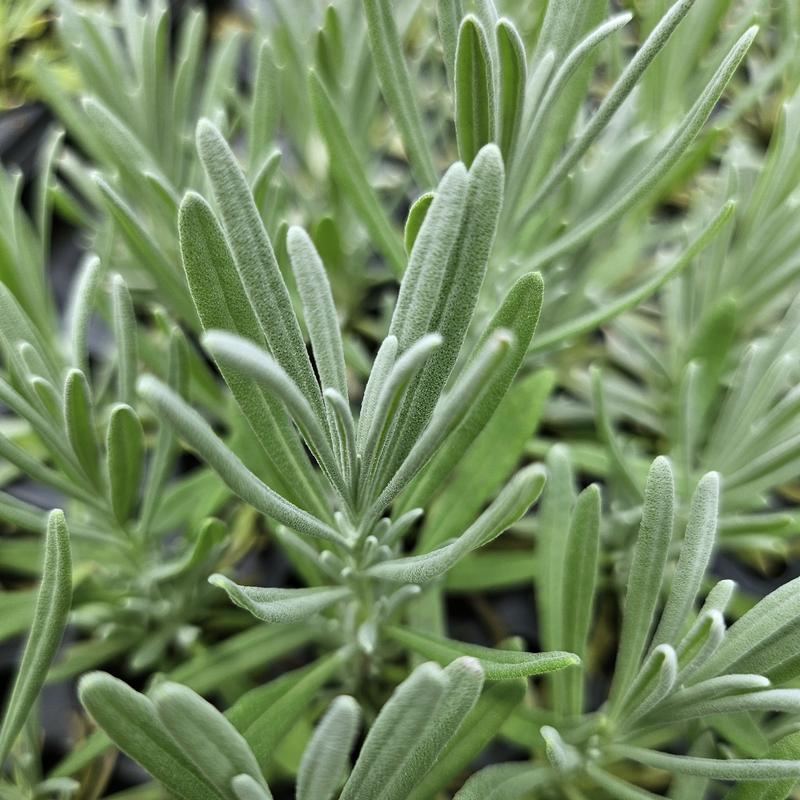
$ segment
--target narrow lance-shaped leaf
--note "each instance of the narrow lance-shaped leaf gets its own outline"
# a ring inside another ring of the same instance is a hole
[[[397,642],[445,666],[461,656],[467,656],[478,660],[488,681],[505,680],[542,674],[566,668],[580,663],[578,656],[568,652],[555,652],[532,653],[473,645],[428,633],[390,625],[386,630],[388,635]]]
[[[95,487],[100,486],[100,455],[94,423],[94,415],[90,388],[85,376],[79,369],[71,369],[67,375],[64,388],[64,416],[69,443],[82,469]]]
[[[800,760],[786,760],[766,758],[760,759],[720,759],[675,755],[629,745],[610,745],[606,751],[609,756],[617,758],[627,758],[656,769],[664,770],[670,773],[677,773],[704,776],[719,780],[738,781],[755,780],[800,779]]]
[[[238,273],[273,357],[300,388],[321,421],[325,419],[320,389],[313,372],[297,318],[270,242],[245,178],[230,148],[216,127],[207,120],[200,120],[197,131],[198,152],[211,184]]]
[[[269,788],[248,774],[239,774],[231,780],[231,788],[235,795],[237,800],[273,800],[273,796]]]
[[[213,211],[202,197],[190,192],[184,198],[179,211],[179,233],[183,265],[194,302],[204,330],[219,329],[235,332],[261,346],[266,341]],[[281,401],[257,390],[251,381],[221,365],[220,370],[259,441],[266,457],[275,468],[268,479],[280,493],[316,513],[324,513],[318,496],[320,492],[313,470]]]
[[[460,222],[465,209],[468,174],[463,164],[457,162],[449,168],[439,183],[414,239],[413,245],[392,317],[389,334],[397,338],[400,350],[403,351],[424,335],[436,329],[431,323],[435,309],[436,299],[441,289],[445,267],[456,244]]]
[[[480,350],[474,362],[467,367],[453,388],[437,407],[436,412],[426,428],[422,432],[404,460],[373,504],[371,516],[377,519],[386,508],[406,487],[447,439],[464,421],[492,389],[494,385],[493,377],[502,369],[514,346],[514,339],[507,331],[496,331]]]
[[[0,767],[4,763],[16,739],[23,727],[39,692],[44,684],[48,670],[55,656],[66,626],[72,598],[72,573],[69,535],[63,513],[59,510],[53,510],[47,520],[44,563],[41,582],[28,638],[17,675],[0,726]]]
[[[445,788],[454,779],[472,764],[477,757],[497,734],[504,723],[523,699],[526,689],[526,682],[523,678],[495,683],[485,689],[475,706],[466,717],[456,735],[445,748],[422,780],[409,795],[407,800],[426,800]]]
[[[317,587],[296,589],[251,587],[241,586],[222,575],[216,574],[209,577],[209,582],[225,590],[232,601],[237,605],[247,610],[257,618],[265,622],[282,624],[300,621],[323,611],[334,604],[350,596],[351,592],[347,587]]]
[[[337,314],[324,266],[310,238],[303,229],[292,225],[287,234],[287,247],[302,303],[318,373],[323,391],[328,388],[334,389],[347,401],[348,395],[343,349]]]
[[[620,642],[611,690],[612,702],[618,702],[622,694],[628,690],[637,671],[648,640],[660,591],[672,533],[674,514],[674,480],[668,459],[659,456],[653,463],[649,471],[645,492],[641,523],[633,554],[626,594]]]
[[[413,173],[418,183],[424,188],[432,187],[436,182],[436,172],[425,135],[410,76],[401,48],[401,41],[393,15],[392,4],[381,0],[363,0],[363,4],[374,64],[382,92],[395,122],[400,131]]]
[[[417,441],[431,414],[457,360],[481,289],[494,239],[503,196],[504,174],[501,155],[494,145],[486,145],[478,154],[469,172],[465,198],[459,185],[463,185],[462,171],[454,167],[445,176],[418,236],[409,264],[409,281],[404,280],[389,331],[398,337],[401,351],[425,333],[437,331],[444,339],[443,345],[422,370],[401,406],[393,436],[393,448],[385,463],[382,475],[386,478],[396,470]],[[431,236],[445,236],[453,241],[445,262],[435,261],[438,245],[432,247]],[[461,203],[465,204],[460,223],[454,231],[439,227]],[[441,199],[442,213],[436,211]]]
[[[80,369],[86,371],[88,364],[88,349],[87,345],[89,324],[100,275],[100,260],[94,255],[85,260],[76,278],[71,292],[66,316],[72,360]]]
[[[599,488],[593,484],[586,488],[577,498],[568,534],[561,573],[563,622],[561,646],[577,654],[581,659],[585,658],[594,605],[599,560],[601,499]],[[568,716],[579,715],[583,710],[583,689],[584,675],[575,669],[554,678],[554,706]]]
[[[121,402],[130,405],[134,402],[135,384],[138,370],[137,325],[132,301],[127,286],[121,276],[115,275],[112,280],[112,296],[114,327],[114,332],[118,357],[118,395]]]
[[[372,420],[361,454],[363,462],[362,480],[365,484],[376,475],[378,461],[381,457],[384,446],[390,447],[391,439],[387,446],[386,437],[396,417],[398,408],[411,382],[432,355],[442,344],[442,337],[438,334],[427,334],[404,351],[392,366],[386,377],[371,414]]]
[[[514,336],[513,346],[501,369],[496,372],[489,389],[475,405],[459,427],[450,435],[403,499],[403,508],[427,505],[451,472],[456,469],[456,478],[439,498],[437,506],[443,509],[447,496],[462,490],[464,481],[470,484],[481,483],[478,490],[472,485],[460,496],[472,498],[455,518],[439,519],[453,532],[452,522],[458,527],[459,519],[478,511],[485,500],[508,476],[487,473],[506,457],[514,460],[508,472],[516,465],[519,457],[513,455],[513,447],[503,447],[503,453],[491,453],[491,463],[481,459],[486,455],[482,452],[495,444],[494,439],[489,439],[492,426],[501,426],[498,409],[504,404],[513,417],[518,405],[525,404],[525,410],[520,412],[526,421],[519,424],[519,429],[529,431],[521,435],[526,437],[530,434],[537,411],[538,390],[545,394],[546,377],[530,378],[508,392],[530,345],[539,319],[544,289],[540,274],[532,273],[523,276],[516,281],[489,322],[471,357],[476,357],[485,341],[496,331],[501,329],[511,331]],[[436,542],[444,540],[447,536],[437,537]]]
[[[719,474],[712,472],[702,478],[693,496],[685,534],[671,589],[657,629],[653,639],[653,645],[664,643],[675,644],[689,615],[705,574],[712,552],[716,533],[719,497]]]
[[[496,138],[506,165],[509,165],[514,154],[524,109],[525,91],[527,76],[527,63],[524,45],[515,26],[508,19],[501,19],[497,24],[495,31],[499,61],[499,86],[497,132]]]
[[[399,582],[423,584],[443,574],[473,549],[484,545],[493,540],[521,518],[540,495],[545,482],[545,471],[538,465],[531,465],[519,471],[478,519],[468,529],[452,542],[428,553],[383,562],[370,568],[367,573],[378,578]]]
[[[493,140],[495,124],[495,104],[491,57],[486,32],[478,19],[470,14],[465,17],[460,26],[456,55],[455,74],[455,118],[459,155],[466,165],[470,166],[481,147]]]
[[[86,674],[81,680],[78,689],[81,703],[119,749],[140,764],[172,793],[183,800],[219,800],[223,797],[189,760],[158,718],[154,705],[148,698],[132,689],[120,680],[102,672]]]
[[[567,544],[567,535],[576,494],[569,453],[565,445],[557,444],[548,451],[546,461],[548,478],[539,513],[539,528],[537,538],[537,550],[541,555],[537,571],[537,603],[542,642],[547,649],[559,646],[563,640],[562,587],[561,579]]]
[[[359,452],[363,452],[369,432],[372,428],[376,406],[386,381],[396,361],[398,346],[398,341],[396,337],[390,334],[382,342],[375,357],[361,403],[361,414],[358,421],[356,444]]]
[[[200,454],[234,492],[257,509],[281,522],[294,530],[338,544],[344,545],[343,539],[333,528],[294,505],[258,480],[216,435],[206,421],[171,390],[150,375],[139,379],[139,392],[176,431],[192,447]]]
[[[359,704],[350,696],[339,696],[333,702],[323,718],[316,727],[313,737],[305,749],[298,773],[296,793],[297,800],[331,800],[341,785],[349,767],[348,761],[359,727],[361,714]]]
[[[531,792],[549,784],[552,779],[552,770],[546,766],[538,766],[534,767],[527,763],[507,763],[492,765],[481,770],[471,777],[455,795],[454,800],[521,800],[530,796]]]
[[[437,25],[443,53],[446,72],[451,91],[454,85],[455,66],[458,32],[460,23],[463,16],[463,10],[461,0],[437,0],[436,5]]]
[[[347,496],[347,489],[333,451],[325,421],[320,422],[308,400],[280,365],[262,349],[248,340],[230,333],[212,330],[205,333],[202,340],[204,346],[219,363],[245,374],[266,390],[281,399],[329,480],[343,497]]]
[[[252,752],[243,737],[217,709],[189,688],[169,681],[158,685],[153,691],[150,698],[161,723],[200,775],[204,776],[220,795],[236,800],[230,783],[237,775],[246,774],[264,786],[260,769]]]
[[[375,191],[370,184],[363,164],[327,90],[314,71],[309,74],[309,88],[312,104],[319,129],[326,141],[331,159],[331,169],[342,191],[346,193],[369,233],[375,246],[387,261],[394,275],[398,278],[404,274],[406,259],[402,240],[396,232]]]
[[[448,685],[444,694],[430,716],[416,743],[407,753],[403,763],[380,793],[381,800],[407,800],[410,791],[424,774],[437,762],[440,755],[452,738],[459,730],[465,718],[474,707],[484,683],[484,673],[479,661],[469,657],[461,657],[450,663],[444,670]]]
[[[111,506],[119,522],[123,524],[128,520],[135,506],[139,494],[144,462],[144,433],[138,416],[130,406],[118,403],[111,411],[106,439],[108,481]]]
[[[268,41],[263,40],[258,50],[249,122],[249,136],[250,172],[254,173],[260,162],[266,154],[267,150],[273,143],[280,107],[279,90],[280,92],[279,69],[275,61],[275,55]]]
[[[433,663],[426,663],[416,669],[394,692],[389,701],[385,704],[368,734],[353,770],[340,796],[340,800],[358,800],[363,797],[379,797],[383,788],[402,765],[407,754],[416,744],[433,710],[447,689],[448,681],[441,668]]]

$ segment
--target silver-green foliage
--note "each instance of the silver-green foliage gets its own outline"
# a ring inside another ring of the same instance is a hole
[[[444,668],[430,662],[419,666],[394,692],[375,719],[351,769],[350,754],[360,726],[360,707],[351,696],[337,696],[319,723],[305,750],[295,787],[297,800],[404,800],[421,781],[440,778],[439,757],[458,741],[479,699],[485,679],[478,661],[463,656]],[[201,697],[180,684],[162,682],[144,696],[106,673],[90,673],[80,681],[81,702],[121,750],[136,760],[173,795],[188,800],[270,800],[272,795],[245,733]]]

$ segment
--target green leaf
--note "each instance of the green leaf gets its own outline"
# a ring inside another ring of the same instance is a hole
[[[92,672],[81,678],[78,690],[81,702],[94,719],[105,731],[118,748],[136,761],[168,790],[179,798],[187,800],[218,800],[224,798],[186,756],[159,719],[153,704],[148,698],[132,689],[120,680],[102,672]]]
[[[343,781],[349,767],[349,757],[359,728],[361,712],[357,702],[350,696],[340,696],[335,699],[315,730],[312,738],[304,752],[297,778],[296,796],[297,800],[331,800]]]
[[[291,226],[287,236],[287,247],[301,300],[313,351],[315,364],[323,391],[329,388],[338,392],[346,402],[348,392],[342,342],[336,309],[324,266],[310,238],[302,228]]]
[[[231,782],[231,788],[236,796],[237,800],[273,800],[273,795],[267,786],[261,783],[251,776],[247,774],[241,774],[233,778]]]
[[[628,745],[610,745],[606,751],[610,757],[629,759],[653,768],[669,772],[709,777],[713,779],[735,781],[789,779],[800,779],[800,760],[785,760],[768,758],[758,759],[719,759],[674,755]]]
[[[361,403],[361,413],[358,421],[356,442],[358,451],[363,452],[366,445],[367,436],[372,428],[378,400],[383,391],[385,383],[395,364],[398,347],[398,342],[395,336],[389,335],[382,342],[375,357]]]
[[[424,188],[433,186],[436,182],[436,171],[433,164],[408,70],[401,48],[401,41],[393,15],[392,4],[378,0],[363,0],[363,4],[372,54],[379,83],[391,115],[401,134],[411,168],[417,182]]]
[[[711,557],[716,534],[719,500],[719,474],[712,472],[702,478],[693,495],[684,539],[681,545],[680,555],[675,570],[675,576],[658,626],[653,638],[653,646],[663,643],[675,644],[691,611]]]
[[[508,330],[514,334],[513,346],[503,365],[464,421],[446,440],[403,499],[403,508],[428,506],[455,467],[455,475],[431,508],[422,543],[429,547],[453,535],[466,524],[507,478],[519,460],[521,442],[532,434],[553,380],[552,373],[542,371],[512,387],[513,380],[525,356],[537,325],[543,294],[542,278],[537,274],[528,274],[516,281],[491,319],[473,354],[473,359],[494,330]]]
[[[214,213],[202,197],[190,192],[185,196],[180,208],[178,224],[183,267],[204,330],[219,329],[234,332],[260,345],[265,345],[266,341],[236,268],[229,248]],[[274,469],[270,479],[277,491],[293,501],[316,513],[323,513],[318,497],[319,491],[312,468],[280,400],[260,391],[250,380],[220,365],[221,372],[260,443],[267,460]]]
[[[528,584],[533,580],[537,570],[537,561],[529,549],[508,548],[506,549],[489,549],[485,551],[476,551],[468,555],[451,569],[446,576],[447,590],[450,594],[499,591]]]
[[[253,754],[243,737],[216,708],[187,687],[172,682],[165,682],[158,685],[153,691],[150,698],[159,720],[197,772],[205,777],[220,795],[236,800],[236,796],[231,787],[231,781],[239,774],[249,775],[264,787],[263,777]]]
[[[301,678],[278,697],[268,696],[269,703],[246,710],[248,717],[243,723],[232,716],[231,720],[244,736],[255,754],[259,764],[262,769],[271,763],[276,748],[300,717],[319,695],[321,689],[345,663],[349,651],[340,650],[315,662],[312,668],[304,671]],[[248,695],[243,695],[238,704],[244,703]]]
[[[492,765],[481,770],[471,777],[455,795],[454,800],[521,800],[530,796],[531,792],[548,784],[552,779],[552,772],[548,767],[532,766],[528,763],[509,763]]]
[[[527,77],[527,63],[524,44],[517,29],[512,22],[502,18],[496,25],[495,32],[499,61],[499,85],[497,134],[496,138],[506,165],[509,165],[515,149],[524,109],[525,92]]]
[[[348,488],[344,481],[341,470],[332,449],[326,422],[320,421],[308,399],[285,371],[268,353],[247,339],[222,331],[212,331],[205,332],[202,338],[203,345],[218,363],[247,375],[266,391],[276,396],[283,402],[306,442],[331,483],[344,498],[348,496]]]
[[[53,510],[48,517],[45,545],[45,553],[41,582],[28,638],[17,675],[0,726],[0,765],[3,765],[32,708],[43,685],[49,668],[55,656],[66,625],[71,603],[72,591],[72,571],[69,535],[63,513],[59,510]]]
[[[279,69],[272,48],[265,38],[258,48],[249,119],[248,142],[250,161],[250,171],[253,172],[274,141],[280,109],[280,92]]]
[[[405,351],[395,362],[388,373],[370,414],[371,424],[361,452],[362,462],[361,479],[363,491],[370,487],[379,473],[382,458],[391,445],[391,439],[387,444],[387,435],[396,418],[398,409],[411,383],[434,353],[443,343],[442,337],[436,333],[425,335]]]
[[[564,652],[533,653],[491,648],[466,643],[434,635],[395,626],[388,626],[385,631],[392,639],[414,651],[445,665],[462,656],[467,656],[479,660],[488,681],[505,680],[543,674],[579,664],[580,660],[575,654]]]
[[[505,721],[522,700],[526,690],[526,683],[522,678],[495,683],[486,688],[474,707],[465,718],[456,735],[441,752],[436,762],[408,796],[407,800],[427,800],[446,788],[456,777],[469,767],[497,734]]]
[[[672,534],[674,515],[674,480],[669,461],[662,456],[653,462],[649,472],[645,492],[641,524],[634,549],[627,588],[620,641],[610,696],[614,700],[619,700],[622,694],[628,690],[639,667],[650,633],[660,592]]]
[[[221,574],[214,574],[209,578],[209,582],[225,590],[232,601],[237,605],[247,610],[260,620],[271,623],[293,623],[322,612],[334,604],[349,597],[351,593],[347,587],[321,587],[294,589],[250,587],[240,586]]]
[[[101,486],[100,461],[100,453],[95,430],[91,391],[84,373],[77,369],[71,369],[67,375],[64,387],[64,406],[63,410],[67,433],[67,439],[81,467],[92,484],[96,487]]]
[[[249,299],[271,354],[302,391],[321,422],[325,419],[320,390],[314,374],[296,316],[273,250],[244,175],[228,145],[217,128],[207,120],[201,120],[197,129],[197,149],[213,191],[231,252],[242,284]]]
[[[330,156],[331,170],[342,192],[346,193],[370,235],[372,242],[384,257],[396,278],[402,276],[407,265],[403,244],[370,184],[359,153],[355,149],[352,137],[347,131],[327,90],[318,76],[312,71],[309,76],[309,91],[318,127],[326,142]]]
[[[537,553],[542,553],[536,578],[537,600],[542,642],[547,649],[560,646],[563,639],[562,584],[563,566],[566,560],[567,536],[576,495],[568,448],[558,443],[547,452],[546,465],[548,477],[538,515],[539,527],[537,534]]]
[[[462,20],[459,31],[455,67],[455,122],[459,155],[467,166],[471,165],[479,150],[494,139],[495,121],[494,79],[492,72],[492,63],[486,32],[476,16],[469,14]]]
[[[72,360],[77,367],[84,371],[88,369],[88,351],[87,346],[88,330],[98,284],[101,272],[99,259],[95,256],[91,256],[85,259],[71,289],[66,315]]]
[[[437,26],[443,52],[445,66],[448,80],[451,90],[454,84],[455,66],[458,31],[463,14],[463,10],[461,0],[437,0],[436,5]]]
[[[778,781],[751,781],[741,782],[725,796],[725,800],[785,800],[790,797],[798,781],[794,777]],[[800,760],[800,732],[795,732],[786,735],[773,744],[764,756],[773,759]]]
[[[385,476],[395,471],[417,441],[428,420],[457,360],[477,302],[493,243],[503,195],[504,173],[501,155],[495,145],[487,145],[477,155],[467,177],[466,196],[464,190],[463,167],[451,167],[439,187],[416,241],[401,288],[389,333],[397,336],[401,353],[426,333],[438,332],[444,339],[443,345],[424,367],[401,405],[393,436],[393,447],[386,461]]]
[[[115,275],[112,280],[112,300],[114,327],[114,333],[118,357],[118,397],[121,402],[130,405],[134,403],[135,386],[138,370],[137,325],[132,301],[126,284],[121,276]]]
[[[561,604],[563,617],[561,646],[575,653],[581,659],[585,659],[593,614],[599,563],[601,499],[599,487],[593,483],[578,496],[573,513],[567,539],[561,575],[563,591]],[[554,707],[569,717],[582,713],[584,704],[583,689],[584,676],[580,671],[571,670],[555,678]]]
[[[363,797],[380,798],[384,789],[398,770],[402,768],[408,754],[418,742],[433,712],[447,690],[448,680],[441,668],[435,664],[427,663],[417,668],[404,682],[399,685],[383,707],[367,736],[353,770],[340,796],[340,800],[358,800]]]
[[[545,483],[545,472],[539,465],[531,465],[522,469],[511,479],[498,496],[475,522],[454,541],[428,553],[382,562],[367,570],[367,574],[377,578],[398,582],[420,584],[428,582],[445,573],[456,563],[471,551],[490,542],[519,520],[540,495]]]
[[[144,463],[144,432],[138,416],[130,406],[123,404],[116,404],[111,411],[107,434],[107,464],[109,491],[111,506],[119,522],[124,524],[132,514],[139,495]]]
[[[429,191],[418,197],[411,206],[408,213],[404,230],[404,243],[406,252],[410,255],[422,225],[435,196],[434,191]]]
[[[234,493],[261,512],[277,520],[293,530],[344,546],[344,541],[338,532],[317,518],[307,513],[276,493],[257,478],[225,444],[218,438],[209,425],[199,414],[170,389],[152,376],[143,376],[138,383],[138,391],[157,412],[159,416],[163,417],[190,446],[195,449],[218,474]]]
[[[381,800],[407,800],[409,793],[427,771],[437,763],[442,752],[460,729],[479,698],[484,681],[484,672],[478,661],[468,656],[454,660],[444,669],[443,674],[447,681],[446,690],[414,744],[408,751],[402,763],[382,789],[380,796]]]

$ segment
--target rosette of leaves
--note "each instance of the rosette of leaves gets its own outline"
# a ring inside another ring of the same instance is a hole
[[[355,666],[347,672],[357,691],[363,676],[380,674],[384,660],[393,658],[399,648],[387,632],[406,606],[472,551],[493,540],[523,516],[542,491],[545,475],[540,465],[527,466],[513,476],[487,508],[442,546],[404,557],[404,541],[423,511],[416,507],[394,516],[390,509],[421,480],[439,481],[448,475],[506,395],[535,329],[542,295],[541,278],[531,273],[515,283],[462,368],[454,371],[485,272],[502,196],[503,168],[497,148],[488,145],[468,169],[459,162],[447,172],[414,239],[389,335],[377,353],[357,419],[353,414],[338,323],[324,267],[308,236],[299,227],[289,230],[288,247],[311,344],[312,363],[289,295],[245,178],[225,140],[211,122],[203,121],[197,129],[198,150],[214,193],[217,212],[200,195],[188,194],[181,205],[180,228],[183,262],[199,316],[207,330],[201,341],[219,368],[263,452],[263,474],[254,474],[179,393],[152,376],[141,379],[138,387],[157,415],[210,465],[237,496],[281,526],[277,535],[309,586],[298,589],[241,586],[221,575],[211,577],[236,602],[267,623],[297,623],[324,613],[330,620],[322,642],[331,641]],[[480,658],[488,678],[530,675],[568,665],[574,657],[566,653],[533,654],[477,648],[442,638],[440,657],[448,662],[461,651]]]
[[[8,574],[37,575],[42,538],[21,533],[45,533],[48,517],[36,504],[52,493],[68,504],[73,520],[77,582],[73,622],[88,634],[87,640],[70,646],[50,678],[64,677],[125,654],[132,669],[144,669],[173,660],[173,647],[185,653],[197,638],[209,594],[197,576],[206,574],[224,556],[225,525],[209,516],[229,495],[209,471],[189,472],[170,485],[180,451],[171,431],[139,417],[135,392],[140,346],[149,347],[175,389],[189,385],[190,359],[187,343],[178,329],[163,322],[162,332],[145,340],[138,335],[132,302],[124,281],[118,275],[110,278],[110,298],[100,291],[101,270],[98,258],[89,257],[75,282],[64,335],[48,328],[49,319],[32,316],[11,290],[15,282],[0,284],[0,345],[2,349],[1,398],[10,415],[3,418],[7,428],[0,436],[0,453],[8,466],[7,489],[0,492],[0,519],[21,531],[5,541],[0,562]],[[113,351],[100,360],[89,359],[89,328],[96,306],[106,307],[113,336]],[[3,628],[4,637],[16,633],[30,621],[34,598],[30,591],[5,594],[3,601],[13,611]],[[26,488],[33,502],[24,499]]]
[[[542,17],[526,30],[514,23],[514,11],[501,17],[493,2],[444,1],[436,4],[437,43],[442,52],[447,85],[423,91],[442,70],[432,68],[428,50],[420,64],[407,62],[404,50],[415,31],[400,9],[369,0],[362,3],[374,66],[385,104],[400,139],[419,190],[435,186],[441,145],[451,146],[454,132],[458,155],[468,166],[482,145],[495,141],[502,153],[507,171],[504,205],[492,267],[493,280],[487,283],[477,330],[513,280],[527,270],[542,269],[552,293],[534,349],[550,349],[570,342],[646,298],[687,265],[709,239],[694,240],[682,255],[667,265],[652,266],[652,253],[671,240],[667,229],[646,224],[655,205],[682,175],[700,168],[716,137],[704,127],[757,34],[752,24],[764,9],[758,3],[743,9],[696,3],[690,0],[654,6],[647,14],[642,44],[629,59],[618,41],[620,31],[633,19],[629,13],[606,19],[607,3],[547,3]],[[373,203],[365,189],[363,158],[346,140],[346,108],[351,80],[343,66],[340,73],[311,74],[311,95],[317,123],[331,157],[331,169],[367,226]],[[658,102],[667,63],[677,59],[689,86],[669,86],[671,104]],[[598,104],[592,101],[594,67],[601,65],[613,81]],[[343,10],[337,24],[327,22],[322,33],[348,28]],[[423,193],[412,208],[421,217],[431,198]],[[763,91],[779,79],[779,71],[763,77]],[[729,23],[722,37],[714,39],[721,16]],[[686,75],[687,63],[696,66],[693,82]],[[438,123],[433,131],[425,122],[431,115]],[[656,106],[662,113],[659,121],[649,112]]]
[[[191,14],[180,30],[178,50],[169,58],[167,11],[157,2],[141,13],[130,2],[116,15],[78,11],[64,1],[60,24],[66,47],[90,93],[80,108],[62,94],[44,66],[39,72],[40,90],[102,171],[93,178],[70,153],[59,162],[65,179],[104,212],[96,247],[103,256],[110,247],[131,285],[157,292],[178,320],[197,324],[183,283],[176,271],[178,245],[171,221],[180,195],[188,188],[204,192],[200,165],[186,139],[200,115],[210,116],[229,138],[244,134],[243,166],[283,268],[288,273],[285,214],[304,208],[312,238],[328,264],[336,302],[352,328],[380,342],[389,319],[383,312],[376,321],[363,313],[363,294],[392,275],[400,278],[406,261],[399,209],[413,199],[416,225],[424,214],[444,164],[458,155],[468,166],[482,145],[493,141],[501,148],[508,175],[494,275],[481,302],[477,334],[515,278],[531,269],[546,269],[553,291],[537,349],[551,348],[581,336],[651,295],[708,244],[708,237],[689,243],[686,253],[631,286],[631,278],[669,238],[661,227],[644,224],[680,163],[699,170],[716,137],[703,129],[756,33],[746,26],[768,13],[759,2],[740,8],[696,8],[693,0],[646,12],[644,41],[630,60],[617,38],[632,16],[626,13],[604,21],[605,2],[547,4],[544,17],[525,29],[497,13],[493,3],[440,2],[435,17],[426,10],[348,0],[299,16],[285,1],[270,5],[270,12],[258,14],[258,34],[250,41],[251,91],[245,98],[232,87],[242,37],[232,36],[215,49],[202,82],[202,16]],[[375,138],[370,130],[386,124],[381,95],[399,137],[409,170],[386,156],[386,137]],[[594,66],[617,78],[594,113],[578,126],[583,110],[594,106]],[[740,114],[781,76],[777,68],[760,77],[737,105]],[[661,103],[666,63],[680,62],[681,87],[669,85],[670,103]],[[368,366],[356,339],[343,338],[355,367],[365,373]],[[420,54],[408,65],[403,48],[410,37]],[[131,153],[148,178],[144,184],[131,167]],[[328,163],[320,164],[320,138],[328,151]],[[723,18],[726,33],[716,41],[714,34]],[[774,60],[785,65],[788,43]],[[63,204],[76,205],[62,186]],[[123,48],[111,46],[121,35]]]
[[[735,783],[727,798],[788,797],[800,777],[800,745],[794,724],[800,702],[800,691],[793,687],[798,668],[797,581],[789,582],[760,601],[727,628],[725,616],[736,587],[732,580],[713,581],[708,571],[717,531],[720,482],[716,472],[703,476],[693,493],[685,527],[676,520],[675,479],[668,459],[656,458],[649,471],[639,529],[628,573],[613,674],[607,699],[596,708],[589,705],[587,684],[600,642],[592,633],[602,579],[601,560],[601,495],[595,484],[576,494],[567,447],[557,446],[548,457],[550,478],[539,516],[537,603],[543,645],[572,648],[589,666],[584,674],[577,667],[548,677],[541,704],[518,710],[507,733],[536,752],[534,764],[492,765],[473,777],[457,795],[460,800],[526,797],[547,787],[566,796],[641,798],[664,796],[692,800],[721,796],[725,783]],[[407,635],[407,644],[425,653],[426,641]]]
[[[376,202],[374,215],[383,215],[383,242],[391,240],[393,259],[375,263],[365,241],[346,236],[353,228],[351,211],[343,207],[334,188],[327,188],[317,166],[319,146],[305,141],[307,132],[315,133],[312,118],[294,126],[295,111],[309,104],[294,101],[294,71],[279,59],[271,44],[278,34],[267,30],[244,36],[244,23],[211,24],[202,8],[191,8],[179,17],[162,2],[126,2],[101,10],[60,1],[58,29],[68,57],[83,82],[81,98],[66,90],[51,67],[39,61],[31,67],[39,90],[75,143],[60,155],[54,188],[61,209],[71,211],[93,235],[92,247],[124,275],[136,294],[167,306],[173,318],[196,330],[198,321],[182,274],[175,219],[180,198],[187,189],[205,191],[203,172],[190,138],[200,117],[209,117],[236,145],[259,211],[284,260],[288,210],[313,220],[312,237],[331,264],[333,289],[341,311],[356,324],[371,329],[360,303],[373,284],[385,283],[404,263],[402,234]],[[372,116],[362,114],[357,121],[365,130]],[[316,18],[309,7],[308,20]]]
[[[404,800],[424,789],[426,797],[434,797],[451,771],[468,766],[473,747],[475,715],[491,690],[481,693],[485,678],[478,660],[462,656],[443,668],[431,662],[420,665],[400,684],[372,722],[351,769],[350,756],[359,734],[361,710],[352,696],[337,696],[317,725],[302,755],[295,785],[296,800]],[[135,759],[176,798],[218,798],[271,800],[272,795],[264,775],[273,755],[264,733],[271,723],[281,723],[277,710],[260,710],[251,698],[246,707],[241,700],[224,714],[187,688],[171,682],[159,682],[144,696],[106,673],[92,673],[81,679],[80,694],[83,705],[123,752]]]
[[[566,388],[586,405],[561,403],[561,435],[567,437],[591,416],[597,416],[603,470],[594,444],[576,445],[582,469],[607,475],[621,516],[641,502],[646,464],[639,454],[658,447],[670,453],[675,464],[680,501],[686,507],[692,486],[703,472],[713,467],[723,478],[720,545],[762,558],[786,553],[799,527],[791,505],[798,466],[800,423],[796,399],[798,328],[796,235],[783,223],[793,212],[800,165],[793,130],[799,107],[796,96],[785,105],[775,134],[763,158],[741,141],[731,149],[719,174],[696,205],[713,207],[723,195],[736,205],[732,220],[715,243],[697,258],[695,265],[663,288],[657,303],[648,303],[611,323],[606,330],[607,352],[603,371],[592,373],[577,365],[562,377]]]
[[[92,246],[105,263],[113,261],[133,289],[156,297],[181,323],[197,325],[192,304],[178,267],[179,257],[174,223],[179,196],[188,187],[197,185],[199,167],[189,140],[199,115],[206,114],[224,124],[238,100],[235,86],[242,45],[241,33],[228,31],[210,41],[205,11],[192,8],[175,31],[175,46],[171,47],[172,19],[166,3],[155,1],[142,8],[134,1],[103,8],[77,7],[69,0],[57,3],[59,39],[86,95],[76,100],[73,88],[64,86],[57,73],[41,59],[33,61],[30,71],[39,93],[64,125],[73,144],[58,157],[58,181],[52,186],[60,207],[70,210],[94,236]],[[272,137],[261,119],[250,136],[255,171],[265,166]],[[278,162],[273,158],[266,172],[274,169]]]

